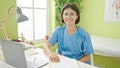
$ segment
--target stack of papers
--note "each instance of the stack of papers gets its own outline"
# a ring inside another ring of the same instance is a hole
[[[59,55],[60,60],[61,61],[57,63],[51,62],[50,62],[49,66],[50,64],[50,68],[99,68],[95,66],[94,66],[81,62],[77,61],[77,60],[66,57]]]
[[[40,68],[44,66],[49,64],[49,60],[47,56],[42,52],[44,51],[39,48],[32,48],[30,49],[29,49],[25,51],[26,57],[26,61],[33,63],[36,67],[40,67]]]
[[[50,63],[50,68],[80,68],[77,61],[74,59],[69,58],[59,55],[60,60],[61,61],[57,63],[51,62]]]

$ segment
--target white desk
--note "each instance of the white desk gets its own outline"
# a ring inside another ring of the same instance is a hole
[[[42,49],[38,48],[31,48],[26,50],[25,49],[25,54],[26,60],[31,62],[35,64],[36,65],[41,65],[45,64],[49,62],[49,64],[45,65],[47,66],[41,67],[39,68],[52,68],[55,66],[51,67],[51,64],[53,65],[56,65],[56,63],[54,64],[54,63],[50,63],[49,61],[48,57],[44,54]],[[92,66],[90,65],[85,63],[79,62],[78,63],[79,67],[77,68],[98,68],[94,66]],[[0,61],[0,68],[15,68],[9,65],[4,62]],[[59,67],[56,68],[66,68],[66,64],[64,64],[61,66],[58,64]],[[61,58],[60,58],[61,61],[65,59]],[[69,61],[66,63],[69,64]],[[76,60],[76,62],[77,62],[77,61]],[[73,62],[73,64],[74,64],[74,63]]]
[[[25,51],[25,53],[27,55],[26,57],[28,61],[34,62],[35,64],[38,64],[39,63],[39,64],[43,64],[43,63],[45,64],[46,62],[49,62],[48,57],[43,53],[43,50],[39,48],[36,48],[36,49],[29,49]],[[99,68],[85,63],[79,62],[75,60],[75,63],[78,63],[79,64],[79,68]],[[58,65],[59,67],[56,68],[66,68],[66,66],[67,64],[63,64],[65,62],[61,63],[62,65],[64,65],[64,66],[61,66],[59,64],[56,64],[56,63],[52,63],[52,65]],[[68,63],[68,66],[70,63],[69,61],[68,62],[65,60],[66,59],[66,57],[65,58],[63,57],[62,58],[60,57],[60,59],[61,61],[65,61],[66,63]],[[48,64],[49,64],[41,68],[53,68],[51,67],[51,63]],[[36,61],[34,61],[35,59]],[[28,55],[30,55],[28,56]],[[30,56],[30,57],[29,56]],[[32,56],[32,57],[31,56]],[[31,57],[31,58],[30,58]],[[33,58],[32,58],[33,57]],[[74,65],[74,64],[73,64]],[[53,67],[54,67],[54,66]]]

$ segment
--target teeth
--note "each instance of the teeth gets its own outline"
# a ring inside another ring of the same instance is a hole
[[[71,22],[73,20],[69,19],[66,19],[66,22]]]
[[[71,21],[66,21],[69,22]]]
[[[72,20],[67,20],[70,21]]]
[[[66,21],[70,21],[72,20],[68,20]]]

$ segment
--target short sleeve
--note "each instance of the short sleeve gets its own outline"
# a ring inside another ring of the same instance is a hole
[[[86,52],[85,50],[84,54],[93,54],[94,51],[93,48],[90,36],[87,32],[86,35],[84,39],[84,41]]]
[[[52,45],[53,47],[57,41],[58,43],[58,35],[59,27],[57,28],[56,29],[52,34],[50,38],[49,37],[48,42],[50,42]]]

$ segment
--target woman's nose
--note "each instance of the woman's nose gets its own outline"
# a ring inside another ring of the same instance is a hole
[[[72,16],[69,14],[66,16],[69,18]]]

